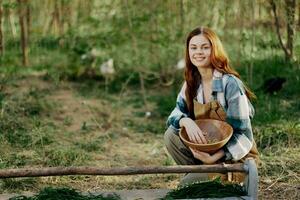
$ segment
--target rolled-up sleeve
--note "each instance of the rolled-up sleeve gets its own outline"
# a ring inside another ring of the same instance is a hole
[[[224,148],[226,160],[230,160],[237,161],[241,159],[249,153],[252,147],[253,143],[253,136],[250,117],[253,113],[253,107],[249,103],[249,101],[246,95],[243,87],[243,83],[238,79],[234,77],[230,76],[228,79],[225,89],[225,96],[227,103],[227,116],[226,120],[233,128],[233,134],[231,138]]]
[[[176,101],[176,105],[175,107],[169,116],[166,123],[169,128],[169,126],[178,132],[180,128],[179,122],[181,118],[186,117],[188,117],[188,110],[186,102],[185,93],[186,83],[184,83],[177,97]]]

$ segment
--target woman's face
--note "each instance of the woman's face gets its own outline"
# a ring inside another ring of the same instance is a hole
[[[192,63],[194,65],[198,68],[201,68],[210,67],[211,64],[210,57],[212,49],[211,45],[208,39],[202,34],[192,37],[189,43],[189,56]]]

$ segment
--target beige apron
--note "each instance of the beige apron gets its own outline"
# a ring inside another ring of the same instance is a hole
[[[194,110],[195,118],[198,119],[214,119],[224,121],[226,120],[226,113],[218,101],[214,100],[210,102],[203,104],[200,103],[195,100],[194,101]],[[245,174],[244,173],[236,172],[232,173],[230,172],[226,174],[227,175],[217,173],[213,173],[209,174],[209,178],[212,179],[218,176],[221,176],[222,180],[227,181],[242,182],[245,176]],[[257,164],[259,160],[258,153],[258,152],[255,141],[254,140],[253,145],[253,146],[248,154],[238,162],[244,162],[246,158],[253,157],[255,160]],[[226,161],[225,163],[230,164],[228,163],[233,163],[233,161]],[[220,164],[220,161],[216,162]]]

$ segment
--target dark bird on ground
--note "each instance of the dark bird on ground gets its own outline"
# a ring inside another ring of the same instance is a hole
[[[263,91],[266,93],[272,94],[281,90],[283,86],[283,84],[287,81],[286,78],[282,77],[273,77],[275,78],[270,78],[265,81],[262,87]]]

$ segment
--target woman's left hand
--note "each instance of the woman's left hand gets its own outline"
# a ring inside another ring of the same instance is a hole
[[[190,149],[192,152],[195,158],[200,160],[205,164],[212,164],[219,160],[221,158],[225,155],[224,151],[222,149],[212,155],[211,155],[208,153],[197,150],[190,148]]]

